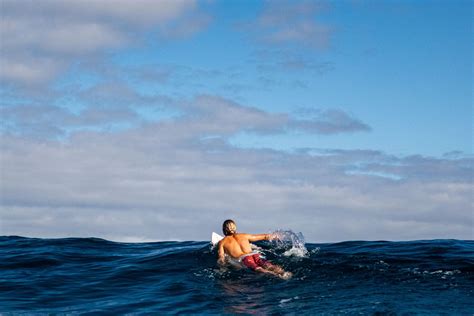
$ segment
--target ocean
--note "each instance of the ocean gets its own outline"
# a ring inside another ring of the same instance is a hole
[[[95,238],[42,239],[13,236],[0,237],[0,315],[82,314],[86,315],[153,314],[161,315],[186,314],[303,315],[474,315],[474,240],[427,240],[396,242],[380,241],[352,241],[333,243],[304,243],[302,236],[291,232],[283,232],[287,238],[277,242],[262,242],[257,244],[267,259],[282,266],[295,275],[289,280],[258,274],[247,269],[221,268],[216,264],[216,254],[208,242],[196,241],[177,242],[121,243]]]

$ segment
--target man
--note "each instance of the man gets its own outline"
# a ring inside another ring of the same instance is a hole
[[[222,229],[225,236],[218,244],[218,263],[222,265],[225,264],[225,255],[229,256],[233,259],[238,261],[243,265],[255,271],[274,275],[284,279],[288,279],[292,276],[291,272],[286,272],[281,267],[261,258],[259,252],[253,252],[250,243],[253,242],[263,240],[271,240],[274,236],[270,234],[254,234],[236,233],[237,228],[235,222],[231,219],[224,221]]]

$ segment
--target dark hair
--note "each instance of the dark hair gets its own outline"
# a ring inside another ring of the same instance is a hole
[[[222,226],[222,229],[225,236],[228,236],[233,234],[233,233],[230,229],[230,225],[233,224],[235,225],[235,222],[233,220],[229,219],[227,220],[225,220]]]

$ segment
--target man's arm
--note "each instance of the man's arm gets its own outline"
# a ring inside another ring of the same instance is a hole
[[[218,264],[223,265],[225,264],[225,253],[222,240],[218,244],[218,261],[217,259]]]
[[[270,234],[248,234],[248,239],[250,242],[254,242],[264,240],[270,240],[272,239],[272,235]]]

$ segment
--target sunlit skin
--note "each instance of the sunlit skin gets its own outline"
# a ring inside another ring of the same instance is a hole
[[[255,234],[237,233],[237,228],[234,222],[229,225],[230,234],[222,239],[218,244],[218,264],[222,265],[226,264],[226,255],[231,257],[237,259],[244,255],[252,253],[250,242],[254,242],[264,240],[272,240],[274,236],[271,234]],[[286,273],[286,277],[291,276],[291,273],[287,272],[279,266],[268,262],[267,263],[266,267],[258,267],[254,270],[262,273],[266,273],[281,277]]]

